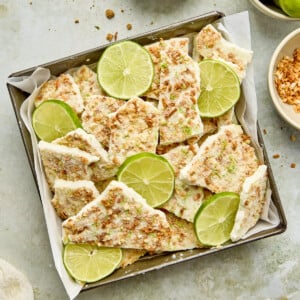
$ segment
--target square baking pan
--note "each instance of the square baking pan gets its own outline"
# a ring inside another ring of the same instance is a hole
[[[233,243],[225,245],[219,248],[202,249],[198,249],[166,253],[160,255],[150,256],[145,256],[133,264],[123,269],[118,269],[111,275],[95,283],[87,284],[83,287],[83,291],[89,289],[100,286],[150,271],[158,269],[166,266],[212,254],[227,249],[282,233],[285,231],[287,224],[284,212],[281,203],[265,148],[263,142],[261,132],[258,125],[258,139],[264,153],[264,162],[268,167],[269,180],[272,193],[272,200],[277,209],[280,221],[278,225],[274,228],[257,233],[243,240]],[[143,45],[151,43],[161,38],[165,39],[189,34],[201,30],[202,27],[219,19],[225,15],[219,12],[210,12],[205,14],[152,31],[130,38],[130,39]],[[41,67],[48,68],[53,75],[58,75],[72,68],[85,64],[93,66],[98,60],[101,54],[108,45],[104,45],[99,47],[67,57],[48,63],[39,66]],[[23,102],[29,95],[15,87],[7,83],[10,96],[26,151],[36,184],[37,184],[37,176],[34,169],[34,161],[30,136],[20,116],[20,108]],[[11,74],[9,77],[30,76],[38,66]]]

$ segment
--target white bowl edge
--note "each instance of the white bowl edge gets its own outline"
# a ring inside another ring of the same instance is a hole
[[[290,17],[283,12],[278,12],[276,11],[264,4],[259,0],[250,0],[251,3],[259,10],[266,15],[273,18],[289,21],[295,21],[300,20],[300,18],[294,18]],[[275,4],[274,5],[275,7]]]

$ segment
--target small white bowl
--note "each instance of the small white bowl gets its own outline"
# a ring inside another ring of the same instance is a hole
[[[286,36],[280,43],[275,50],[272,56],[269,67],[268,76],[268,82],[269,90],[271,97],[276,109],[283,118],[289,123],[296,128],[300,130],[300,113],[296,113],[291,105],[284,103],[280,98],[277,92],[274,81],[274,74],[276,70],[278,64],[284,55],[285,56],[293,57],[293,53],[296,48],[300,48],[300,27]]]
[[[279,8],[274,4],[273,5],[271,0],[269,0],[270,4],[266,4],[259,0],[250,0],[251,3],[259,10],[266,15],[274,18],[289,21],[295,21],[300,20],[300,18],[294,18],[290,17],[287,15]]]

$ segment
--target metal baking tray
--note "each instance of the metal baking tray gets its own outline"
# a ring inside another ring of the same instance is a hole
[[[263,142],[261,132],[258,125],[258,134],[259,142],[263,150],[264,154],[265,163],[268,167],[270,185],[272,192],[272,199],[278,211],[280,221],[279,225],[275,228],[258,233],[246,239],[217,248],[207,249],[198,249],[174,252],[153,256],[147,256],[132,264],[123,269],[116,270],[113,274],[98,282],[84,286],[83,291],[144,273],[153,270],[197,258],[207,255],[216,253],[220,251],[265,238],[282,233],[286,230],[287,223],[272,172],[271,168]],[[141,35],[135,36],[129,39],[143,45],[151,43],[161,38],[165,39],[185,35],[199,30],[204,26],[215,21],[224,16],[224,14],[219,12],[214,11],[187,20],[163,27],[157,30],[151,31]],[[48,68],[53,75],[58,75],[66,71],[71,68],[77,67],[83,64],[93,65],[97,62],[101,54],[108,45],[104,45],[99,47],[51,62],[39,66],[41,67]],[[20,116],[20,107],[23,102],[29,95],[8,83],[7,85],[8,89],[26,151],[36,184],[37,184],[36,174],[34,170],[34,163],[30,136]],[[9,77],[30,76],[37,66],[11,74]]]

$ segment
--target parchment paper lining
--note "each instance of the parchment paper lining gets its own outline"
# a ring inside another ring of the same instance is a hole
[[[16,77],[8,79],[8,83],[26,92],[31,94],[23,103],[21,109],[21,116],[30,134],[33,148],[35,169],[39,190],[41,196],[45,218],[54,260],[56,268],[68,294],[70,299],[74,299],[79,293],[83,285],[73,281],[67,273],[63,263],[62,256],[63,245],[61,239],[61,220],[57,216],[54,209],[51,204],[52,195],[45,178],[40,156],[37,146],[37,139],[31,124],[31,118],[34,107],[34,99],[41,85],[51,77],[50,71],[42,68],[38,68],[28,77]],[[263,161],[263,155],[258,143],[257,134],[257,101],[256,97],[252,63],[248,68],[246,77],[242,82],[243,93],[242,97],[237,106],[235,111],[237,119],[243,127],[247,134],[251,136],[253,144],[261,161]],[[214,24],[219,31],[221,31],[225,38],[246,49],[251,49],[251,39],[248,12],[240,13],[225,17]],[[271,199],[271,190],[268,188],[266,195],[267,199],[260,221],[243,237],[244,239],[256,233],[274,228],[280,223],[278,212]]]

